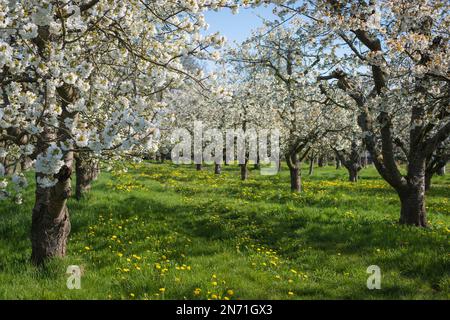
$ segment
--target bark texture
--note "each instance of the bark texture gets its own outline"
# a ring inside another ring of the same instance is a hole
[[[44,188],[37,186],[36,191],[35,205],[32,212],[32,226],[31,231],[32,253],[32,262],[37,265],[43,264],[48,258],[55,257],[60,257],[65,256],[68,237],[70,232],[70,225],[69,212],[66,203],[71,194],[71,170],[68,166],[63,166],[57,176],[58,182],[53,188]],[[36,174],[36,179],[39,175],[40,174]]]
[[[294,192],[301,192],[301,181],[300,162],[298,156],[296,153],[291,153],[286,156],[288,165],[290,172],[290,181],[291,191]]]
[[[337,158],[342,165],[347,169],[349,176],[349,182],[357,182],[358,180],[359,171],[362,169],[361,159],[359,149],[356,141],[351,142],[351,149],[349,153],[344,150],[334,150]]]
[[[242,181],[243,179],[243,181],[248,179],[249,173],[247,166],[247,163],[243,164],[238,165],[240,166],[240,175]]]
[[[75,156],[76,178],[76,190],[75,195],[77,200],[80,200],[90,191],[92,182],[98,178],[99,172],[99,164],[97,160],[92,158],[86,154],[79,154]]]

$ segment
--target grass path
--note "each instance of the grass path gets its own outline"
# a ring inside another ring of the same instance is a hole
[[[329,167],[317,169],[312,177],[304,177],[304,194],[293,194],[288,191],[288,173],[286,169],[275,177],[261,176],[253,170],[248,181],[240,181],[237,167],[224,167],[223,175],[215,176],[211,167],[197,173],[193,168],[148,163],[131,167],[126,173],[112,174],[103,172],[88,198],[80,202],[71,199],[69,205],[72,222],[72,229],[67,258],[52,261],[44,270],[37,270],[29,264],[30,249],[29,236],[33,195],[31,185],[24,198],[26,203],[20,207],[4,202],[0,206],[0,299],[22,298],[61,299],[361,299],[450,299],[449,215],[450,177],[437,177],[427,200],[431,228],[423,230],[398,225],[399,201],[394,191],[380,179],[373,167],[362,171],[362,179],[356,185],[346,182],[346,172]],[[67,290],[65,271],[68,265],[80,265],[84,270],[81,290]],[[379,265],[382,273],[382,290],[367,290],[368,265]]]

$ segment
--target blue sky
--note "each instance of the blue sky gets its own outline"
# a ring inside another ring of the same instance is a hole
[[[254,30],[262,25],[262,20],[257,16],[272,20],[277,17],[272,14],[273,6],[265,7],[261,6],[256,8],[241,9],[237,14],[233,15],[229,9],[223,9],[219,11],[209,11],[205,13],[206,22],[211,26],[204,34],[210,34],[218,31],[227,38],[229,44],[231,45],[233,41],[241,42],[247,38],[251,34],[251,30]]]

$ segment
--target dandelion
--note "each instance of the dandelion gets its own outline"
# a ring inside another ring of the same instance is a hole
[[[230,289],[228,291],[227,289],[227,294],[230,296],[234,295],[234,291]]]
[[[161,288],[158,290],[162,293],[163,293],[167,290],[165,288]]]
[[[290,296],[294,295],[295,294],[291,291],[289,291],[288,294]]]
[[[92,249],[88,246],[85,246],[84,249],[88,251]]]
[[[201,289],[200,288],[196,288],[194,291],[194,295],[196,295],[197,296],[201,294]]]

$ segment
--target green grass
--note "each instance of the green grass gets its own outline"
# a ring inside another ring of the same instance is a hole
[[[317,169],[311,177],[305,176],[303,180],[305,192],[298,194],[289,193],[289,178],[286,168],[277,176],[261,176],[253,169],[247,182],[240,181],[237,166],[226,166],[220,176],[214,175],[211,166],[198,173],[193,167],[146,163],[132,168],[126,173],[112,175],[106,172],[94,183],[92,192],[82,201],[69,200],[72,229],[66,258],[52,260],[44,269],[37,269],[29,263],[30,247],[29,234],[33,201],[33,185],[28,188],[22,207],[3,201],[0,208],[0,299],[205,299],[209,298],[252,299],[450,299],[449,213],[450,177],[436,177],[427,199],[430,229],[420,229],[398,225],[399,201],[395,192],[381,179],[373,168],[363,170],[358,184],[348,183],[346,171],[328,167]],[[67,290],[65,272],[68,265],[80,265],[84,270],[80,290]],[[368,265],[379,265],[382,273],[381,290],[367,290]]]

